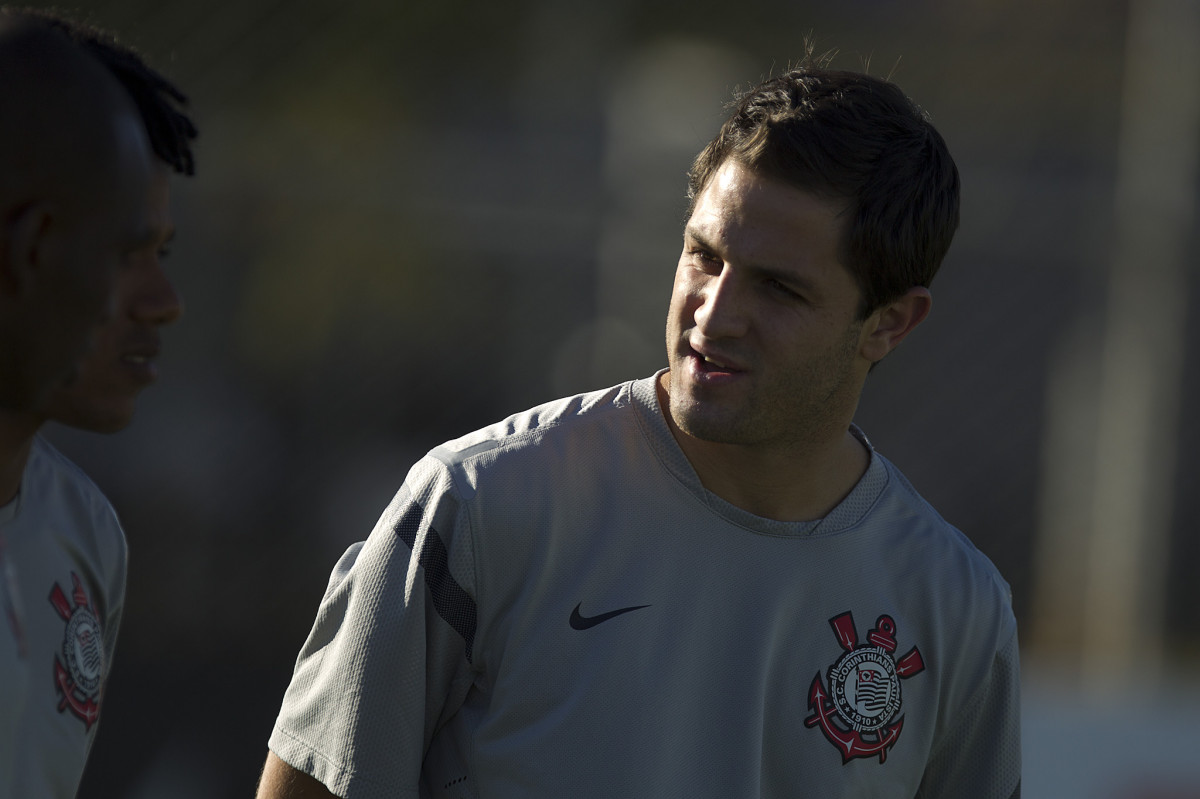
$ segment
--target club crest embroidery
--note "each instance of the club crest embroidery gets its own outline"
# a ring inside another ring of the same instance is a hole
[[[897,660],[893,655],[897,647],[896,626],[891,616],[881,615],[867,637],[867,643],[860,644],[851,613],[847,612],[829,620],[844,654],[827,670],[828,690],[818,670],[810,687],[809,706],[814,714],[805,720],[806,727],[819,726],[826,738],[842,753],[843,766],[854,759],[878,756],[880,764],[885,762],[889,751],[898,741],[904,722],[904,716],[896,717],[902,706],[901,681],[921,673],[926,666],[916,646]]]
[[[100,690],[102,681],[104,658],[102,630],[95,611],[78,575],[71,573],[73,588],[70,599],[56,582],[48,599],[66,624],[61,656],[55,656],[54,678],[59,699],[58,709],[60,713],[68,709],[83,722],[87,731],[98,720],[100,706]]]

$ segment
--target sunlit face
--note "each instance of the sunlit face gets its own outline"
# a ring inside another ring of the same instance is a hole
[[[126,426],[132,419],[138,394],[157,379],[157,362],[161,349],[160,328],[177,320],[182,314],[181,299],[163,269],[163,258],[174,231],[169,208],[169,171],[164,164],[155,163],[149,195],[137,236],[118,273],[116,288],[116,309],[112,319],[96,330],[94,346],[81,363],[76,379],[56,392],[47,406],[44,416],[68,425],[98,432],[113,432]]]
[[[860,353],[864,325],[858,314],[861,294],[839,257],[843,224],[840,205],[753,172],[730,159],[714,175],[698,199],[686,229],[669,311],[666,335],[670,370],[665,382],[670,418],[683,433],[701,441],[751,446],[808,443],[844,436],[870,364]]]

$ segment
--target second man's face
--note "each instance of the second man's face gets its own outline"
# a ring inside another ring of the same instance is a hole
[[[95,332],[93,347],[81,363],[76,378],[53,395],[44,412],[45,417],[73,426],[98,432],[113,432],[126,426],[132,418],[138,393],[157,379],[157,362],[161,349],[160,327],[175,321],[182,315],[182,301],[163,268],[163,258],[174,231],[169,205],[170,172],[164,163],[156,162],[137,235],[131,242],[118,271],[115,293],[115,312],[111,318]]]
[[[115,312],[117,278],[145,223],[153,165],[150,147],[140,118],[131,110],[115,112],[108,122],[112,128],[76,159],[68,160],[72,173],[49,171],[38,187],[41,197],[24,212],[26,226],[30,228],[28,258],[33,276],[26,302],[30,331],[34,331],[28,357],[34,402],[23,410],[36,410],[55,387],[75,378],[81,359],[94,343],[96,332]]]

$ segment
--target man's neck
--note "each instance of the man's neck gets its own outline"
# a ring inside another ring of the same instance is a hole
[[[35,435],[41,424],[40,420],[30,415],[0,409],[0,506],[7,504],[14,499],[19,489]]]
[[[805,442],[781,442],[763,446],[716,443],[695,438],[679,428],[672,417],[665,390],[660,383],[660,407],[671,431],[705,488],[733,505],[760,517],[787,522],[810,521],[823,518],[849,494],[869,467],[870,455],[865,444],[849,431],[849,420],[841,430],[821,439]]]

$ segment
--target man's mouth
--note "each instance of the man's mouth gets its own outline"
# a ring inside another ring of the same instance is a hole
[[[702,374],[712,375],[723,374],[733,375],[746,371],[736,360],[719,353],[703,353],[689,346],[690,354],[696,371]]]
[[[157,346],[147,345],[134,348],[121,354],[120,361],[132,376],[139,382],[152,382],[157,379],[158,373],[157,364],[160,350]]]

